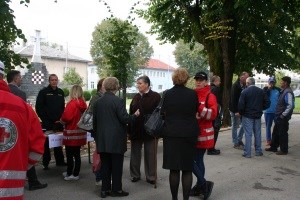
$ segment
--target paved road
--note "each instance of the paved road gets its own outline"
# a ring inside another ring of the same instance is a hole
[[[216,182],[210,199],[215,200],[278,200],[282,199],[289,200],[300,200],[300,163],[299,159],[300,155],[300,115],[294,115],[290,123],[290,144],[289,154],[285,156],[280,156],[265,151],[262,157],[243,158],[241,150],[232,149],[230,130],[225,130],[221,132],[218,140],[217,147],[221,149],[221,155],[217,156],[205,156],[206,170],[206,179]],[[95,186],[94,176],[91,172],[91,166],[88,162],[87,157],[82,158],[82,167],[79,181],[71,182],[64,181],[61,174],[65,171],[65,168],[59,168],[52,164],[50,171],[43,171],[41,166],[37,166],[37,171],[39,178],[42,182],[47,182],[49,186],[46,189],[34,191],[28,191],[27,185],[25,191],[25,199],[32,200],[65,200],[69,199],[80,200],[90,200],[99,199],[101,186]],[[168,171],[161,168],[162,164],[162,144],[160,141],[158,153],[158,184],[156,189],[145,181],[144,175],[141,181],[134,183],[130,182],[129,167],[129,162],[130,148],[125,155],[123,181],[123,189],[131,194],[127,197],[123,197],[124,200],[158,200],[171,199],[168,180]],[[181,185],[178,199],[182,199]],[[263,134],[262,138],[264,138],[265,129],[263,128]],[[105,199],[113,199],[111,196]],[[198,198],[189,198],[192,199],[200,199]]]

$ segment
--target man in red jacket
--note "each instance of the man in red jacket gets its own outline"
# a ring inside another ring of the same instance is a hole
[[[0,80],[0,155],[0,188],[1,200],[23,200],[24,187],[26,176],[26,171],[38,162],[43,153],[44,144],[45,138],[38,118],[30,106],[29,106],[21,99],[10,93],[9,87],[5,81]]]

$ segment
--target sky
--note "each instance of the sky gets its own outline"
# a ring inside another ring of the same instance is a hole
[[[92,60],[89,52],[92,34],[96,25],[100,23],[104,19],[110,16],[110,14],[104,4],[98,0],[57,0],[57,4],[52,0],[30,0],[28,7],[19,4],[20,0],[14,0],[10,5],[12,10],[14,10],[15,22],[16,26],[22,30],[29,42],[32,41],[30,36],[35,36],[35,30],[41,30],[41,36],[44,42],[56,43],[62,45],[66,48],[68,45],[68,50],[70,54],[78,56],[85,59]],[[161,41],[156,40],[156,36],[147,34],[145,33],[150,30],[150,25],[144,20],[135,15],[136,20],[133,23],[138,26],[140,31],[148,37],[149,42],[152,46],[154,50],[153,58],[158,59],[172,66],[177,67],[173,53],[175,46],[171,44],[166,44],[160,45]],[[131,6],[139,0],[106,0],[112,11],[114,16],[124,20],[128,17]]]

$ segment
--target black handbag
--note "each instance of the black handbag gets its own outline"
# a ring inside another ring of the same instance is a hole
[[[144,126],[146,133],[153,137],[160,137],[163,129],[164,121],[163,117],[161,114],[161,109],[163,104],[164,98],[164,92],[161,99],[159,104],[155,109],[153,112],[146,121],[144,125]]]

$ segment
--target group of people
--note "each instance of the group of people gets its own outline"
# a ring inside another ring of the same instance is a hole
[[[273,77],[270,77],[268,81],[268,85],[262,89],[255,87],[255,79],[249,76],[249,72],[242,72],[237,80],[232,86],[229,107],[232,125],[232,140],[234,148],[244,150],[243,157],[251,158],[252,135],[254,135],[255,156],[262,156],[263,154],[261,145],[262,141],[261,136],[261,117],[264,112],[266,127],[266,145],[271,146],[265,149],[265,151],[269,151],[276,152],[276,155],[284,155],[288,154],[288,122],[291,118],[295,105],[295,98],[292,89],[290,88],[291,78],[287,76],[281,77],[280,88],[275,86],[277,80]],[[274,121],[275,125],[271,136],[271,128]],[[245,145],[242,140],[245,132]],[[238,130],[240,123],[241,125],[239,131]],[[280,150],[278,151],[279,146]]]
[[[144,162],[146,181],[150,184],[156,184],[157,176],[157,153],[158,139],[147,134],[143,125],[162,100],[160,95],[151,89],[151,83],[148,76],[140,76],[136,81],[138,92],[133,98],[130,104],[128,114],[125,102],[115,94],[120,88],[118,79],[114,77],[103,78],[98,82],[96,95],[93,96],[88,107],[84,99],[81,86],[75,84],[70,91],[70,99],[65,106],[64,92],[58,86],[58,77],[54,74],[49,75],[49,85],[40,91],[36,100],[36,115],[30,106],[26,104],[26,94],[19,89],[21,82],[21,76],[19,71],[11,70],[7,75],[8,86],[4,79],[4,64],[0,61],[0,104],[4,109],[0,109],[0,152],[1,162],[7,162],[19,151],[29,163],[28,170],[26,161],[7,168],[0,168],[0,171],[5,171],[8,176],[3,179],[15,179],[14,175],[18,176],[19,183],[17,188],[7,187],[0,182],[1,191],[7,198],[14,197],[22,199],[26,175],[26,169],[30,190],[46,188],[47,184],[40,183],[37,178],[34,165],[42,154],[44,170],[48,170],[51,157],[48,138],[44,136],[51,132],[63,132],[63,143],[66,153],[66,163],[62,147],[54,147],[54,155],[57,166],[66,166],[67,170],[63,174],[64,181],[78,181],[81,164],[80,147],[86,144],[87,131],[78,128],[77,124],[84,112],[88,111],[93,117],[93,127],[90,131],[96,142],[96,150],[101,158],[101,168],[95,172],[96,185],[102,184],[100,196],[104,198],[108,196],[117,197],[126,196],[130,194],[122,189],[122,181],[124,154],[127,149],[127,139],[129,139],[131,148],[130,163],[131,182],[135,183],[141,180],[141,173],[142,149],[144,149]],[[220,155],[220,150],[215,147],[222,121],[223,108],[220,87],[221,80],[219,76],[213,76],[209,85],[207,72],[199,72],[194,75],[195,89],[185,87],[190,76],[185,68],[177,68],[172,74],[173,87],[165,91],[161,111],[165,122],[161,136],[163,140],[163,168],[169,170],[169,183],[173,200],[178,199],[178,190],[181,176],[184,200],[190,197],[203,195],[205,200],[210,197],[214,183],[205,179],[204,155]],[[261,117],[265,109],[266,129],[266,139],[270,147],[264,150],[276,152],[280,146],[279,155],[286,155],[288,151],[288,122],[291,117],[294,106],[294,98],[293,93],[289,86],[291,82],[290,77],[283,77],[281,81],[281,90],[274,87],[275,79],[271,76],[268,87],[261,89],[255,86],[255,80],[247,72],[243,72],[232,86],[229,108],[232,122],[232,139],[234,148],[244,150],[243,157],[251,158],[252,133],[255,138],[255,156],[263,155],[261,145]],[[271,138],[271,131],[272,121],[276,122]],[[193,174],[198,179],[192,188]],[[19,174],[8,174],[12,170],[16,170]],[[26,128],[21,128],[22,124],[29,124]],[[245,146],[242,141],[243,137],[245,131]],[[237,133],[240,123],[242,125]]]

